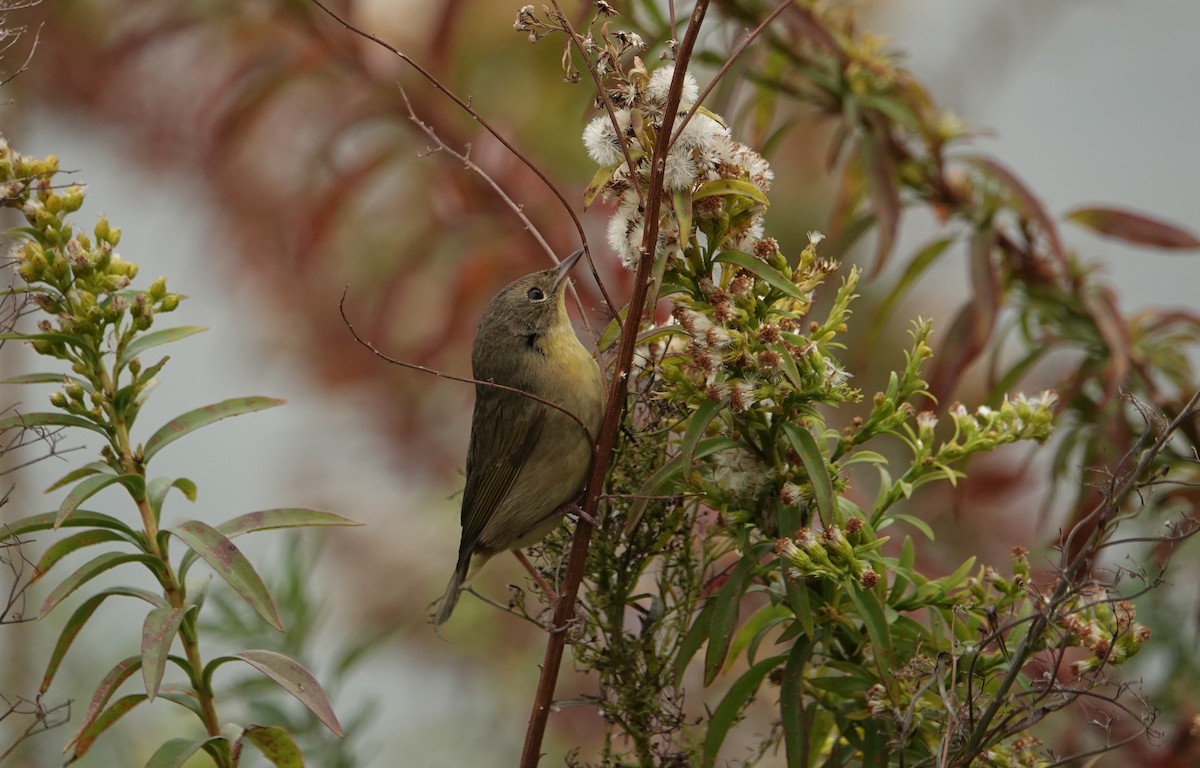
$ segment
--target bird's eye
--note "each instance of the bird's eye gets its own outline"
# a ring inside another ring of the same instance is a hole
[[[545,297],[543,291],[537,287],[532,287],[527,293],[528,298],[532,301],[542,301]]]

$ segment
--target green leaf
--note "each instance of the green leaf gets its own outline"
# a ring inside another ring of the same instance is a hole
[[[626,533],[632,531],[636,526],[648,503],[648,498],[657,495],[677,475],[691,467],[690,463],[685,464],[681,453],[664,464],[644,483],[638,494],[641,498],[631,507],[626,520]],[[708,438],[702,441],[697,445],[692,461],[700,459],[719,451],[740,447],[742,443],[731,438],[721,436]]]
[[[127,538],[118,532],[101,528],[96,529],[89,529],[57,541],[48,549],[34,566],[34,573],[31,582],[42,578],[62,558],[84,547],[111,541],[119,541],[123,543],[129,543]]]
[[[364,523],[333,513],[304,508],[278,508],[247,513],[226,521],[217,526],[217,530],[230,539],[246,534],[266,530],[323,526],[360,526]],[[184,555],[179,567],[180,574],[185,574],[196,558],[196,553],[189,551]]]
[[[727,692],[709,718],[701,766],[710,768],[714,765],[717,755],[729,729],[739,718],[748,703],[757,691],[763,679],[772,671],[787,661],[787,655],[779,655],[759,662],[743,673]]]
[[[78,527],[101,527],[122,532],[132,541],[137,542],[137,534],[128,526],[116,518],[104,514],[82,510],[77,510],[70,519],[64,522],[61,527],[67,528]],[[56,512],[40,514],[20,519],[11,523],[0,523],[0,541],[30,533],[54,529],[57,516]]]
[[[710,600],[696,616],[690,628],[679,644],[674,657],[672,670],[674,685],[678,687],[682,682],[683,677],[690,662],[711,632],[712,618],[715,608],[715,603]]]
[[[690,468],[695,460],[696,449],[708,426],[714,418],[722,409],[722,404],[705,399],[688,420],[688,425],[680,444],[680,454],[684,468]]]
[[[863,345],[864,351],[875,349],[880,334],[887,325],[887,321],[895,307],[908,292],[926,270],[933,266],[950,245],[956,241],[954,237],[944,237],[932,241],[924,246],[910,259],[904,272],[892,289],[880,304],[872,320]]]
[[[725,665],[728,656],[728,652],[740,612],[740,605],[746,589],[746,583],[754,562],[749,557],[743,557],[733,568],[727,580],[721,587],[713,599],[714,606],[705,659],[704,686],[710,685]]]
[[[803,705],[808,698],[804,694],[804,670],[811,654],[811,649],[807,637],[798,637],[790,650],[781,681],[779,698],[781,722],[784,737],[787,766],[793,768],[809,765],[808,756],[809,746],[807,742],[809,730],[806,726]]]
[[[365,523],[334,513],[305,508],[277,508],[247,513],[221,523],[216,528],[230,538],[249,533],[266,530],[318,526],[361,526]]]
[[[72,754],[65,765],[69,765],[82,757],[87,752],[98,737],[105,731],[133,708],[147,699],[146,694],[131,694],[117,700],[90,723],[76,737]]]
[[[248,650],[234,655],[257,669],[297,699],[315,715],[332,732],[340,738],[345,734],[324,691],[318,682],[305,667],[296,661],[282,654],[265,650]]]
[[[64,413],[48,412],[21,413],[0,420],[0,432],[14,428],[24,428],[46,426],[79,427],[107,436],[107,430],[84,418]]]
[[[596,172],[584,192],[584,209],[589,208],[611,177],[615,170],[625,164],[623,158],[620,162],[606,166],[601,166]]]
[[[131,343],[121,350],[117,358],[117,368],[124,368],[134,357],[151,348],[176,341],[207,330],[204,326],[182,326],[164,329],[138,335]]]
[[[139,656],[132,656],[123,660],[113,667],[104,677],[98,685],[84,714],[79,728],[67,743],[66,749],[75,744],[100,715],[105,705],[119,686],[135,672],[140,668],[141,661]]]
[[[180,688],[170,685],[160,686],[158,698],[172,702],[187,709],[198,717],[203,718],[202,708],[194,690],[190,688]]]
[[[164,598],[147,590],[129,587],[114,587],[104,590],[89,598],[76,609],[66,623],[52,652],[38,692],[44,695],[48,690],[66,654],[79,633],[102,602],[111,596],[127,596],[140,598],[158,608],[164,608],[169,605]]]
[[[276,768],[303,768],[303,758],[301,752],[289,733],[283,728],[272,726],[249,725],[245,728],[242,739],[254,745]]]
[[[786,276],[752,255],[739,251],[726,250],[721,252],[714,258],[715,262],[727,263],[743,268],[759,279],[763,280],[786,295],[801,302],[806,301],[805,296],[795,284]]]
[[[183,542],[186,546],[197,554],[240,595],[272,626],[283,632],[283,625],[272,599],[264,583],[249,561],[227,537],[216,529],[200,521],[188,521],[169,531]]]
[[[748,182],[734,179],[726,179],[722,178],[703,183],[698,187],[693,196],[693,201],[715,196],[738,196],[748,198],[764,206],[769,206],[769,200],[763,191],[753,184]]]
[[[115,474],[109,465],[101,461],[95,461],[85,465],[69,472],[46,489],[44,493],[49,493],[60,488],[83,478],[102,473],[111,474]]]
[[[819,689],[845,695],[853,695],[869,689],[874,683],[872,679],[845,675],[829,675],[810,678],[809,684]]]
[[[168,654],[188,609],[178,609],[171,607],[162,607],[150,611],[144,620],[141,645],[143,678],[147,695],[151,701],[156,697],[164,673]]]
[[[156,520],[160,518],[162,506],[168,493],[171,488],[177,488],[191,502],[195,501],[197,493],[197,488],[194,482],[187,478],[178,478],[156,477],[147,484],[147,491],[146,495],[153,511]]]
[[[972,556],[965,561],[952,573],[944,577],[932,580],[920,587],[917,592],[917,597],[925,600],[936,597],[944,597],[964,580],[975,565],[976,557]]]
[[[883,606],[878,596],[873,591],[862,588],[853,583],[848,591],[859,612],[872,643],[876,659],[883,669],[891,669],[894,665],[891,637]]]
[[[935,540],[935,535],[933,529],[923,520],[912,515],[901,513],[892,513],[889,517],[894,520],[906,522],[920,532],[931,542]]]
[[[61,582],[47,597],[43,603],[39,612],[39,618],[44,617],[67,597],[86,582],[110,569],[129,562],[142,562],[156,572],[161,570],[163,566],[161,561],[147,554],[135,553],[108,552],[90,560]]]
[[[130,474],[122,475],[100,474],[88,477],[77,484],[67,495],[60,506],[54,525],[56,529],[62,525],[83,502],[105,488],[118,482],[123,483],[136,496],[140,495],[140,491],[143,487],[144,479],[139,475]]]
[[[738,631],[730,646],[729,654],[731,658],[737,659],[744,649],[749,649],[749,654],[753,655],[754,649],[765,633],[780,622],[792,618],[792,613],[787,606],[780,604],[767,604],[754,613],[746,620]],[[749,658],[749,662],[753,662],[753,658]]]
[[[789,442],[800,456],[814,491],[814,499],[821,519],[832,525],[838,519],[835,513],[835,499],[832,480],[823,455],[814,437],[808,430],[790,422],[784,422],[782,426]]]
[[[7,378],[0,380],[0,384],[30,384],[47,383],[60,385],[66,382],[77,384],[88,392],[94,391],[91,383],[81,378],[60,373],[31,373]]]
[[[283,400],[255,396],[229,399],[224,401],[187,412],[177,417],[154,433],[145,444],[143,451],[143,462],[148,462],[158,451],[178,439],[198,429],[212,424],[223,419],[259,411],[284,404]]]
[[[183,768],[190,758],[199,751],[224,740],[220,735],[198,739],[175,738],[165,742],[152,756],[144,768]]]

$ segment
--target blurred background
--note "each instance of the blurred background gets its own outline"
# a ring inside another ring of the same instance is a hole
[[[540,632],[467,596],[440,639],[427,622],[430,603],[441,594],[458,545],[458,502],[472,398],[471,388],[388,365],[354,342],[339,312],[340,300],[358,332],[388,355],[458,374],[469,372],[469,344],[483,305],[505,282],[549,263],[521,222],[485,184],[418,131],[395,84],[405,85],[415,115],[498,180],[561,255],[579,246],[572,220],[537,178],[395,56],[354,36],[308,3],[292,0],[154,3],[136,0],[58,0],[9,15],[38,39],[28,70],[6,86],[0,121],[9,142],[23,154],[56,154],[89,196],[75,223],[86,230],[102,213],[124,231],[119,253],[188,298],[167,324],[205,324],[211,331],[178,344],[141,419],[147,430],[190,408],[247,393],[286,398],[288,406],[214,426],[164,452],[158,471],[187,475],[200,486],[196,504],[172,500],[166,518],[219,520],[278,505],[324,508],[367,523],[314,538],[267,534],[245,546],[281,597],[294,636],[274,638],[254,628],[240,605],[219,600],[214,620],[248,648],[289,642],[328,687],[350,738],[311,760],[314,765],[510,766],[519,752],[543,645]],[[1198,5],[1191,0],[1160,0],[1153,9],[1109,0],[894,0],[863,3],[860,29],[888,37],[937,102],[980,133],[974,145],[1017,171],[1054,214],[1083,203],[1112,203],[1200,227],[1200,154],[1195,150]],[[332,5],[340,14],[419,61],[470,102],[557,184],[577,211],[594,168],[577,139],[591,112],[592,88],[560,81],[558,41],[528,42],[511,28],[517,4],[363,0]],[[800,109],[797,124],[770,156],[777,178],[767,229],[792,254],[826,225],[834,184],[824,164],[828,127]],[[1196,259],[1121,246],[1067,228],[1067,243],[1108,273],[1125,310],[1150,305],[1198,309]],[[109,604],[100,624],[89,625],[52,694],[82,707],[99,675],[136,646],[141,614]],[[1003,564],[1012,544],[1048,539],[1034,502],[1023,513],[1010,497],[1003,507],[960,521],[945,500],[928,514],[950,527],[943,542]],[[54,621],[3,628],[0,691],[34,690],[57,630]],[[146,728],[148,711],[168,724],[176,713],[162,703],[116,726],[79,766],[141,765],[162,737]],[[916,313],[949,319],[966,293],[962,258],[944,262],[894,314],[897,339]],[[5,515],[14,517],[55,508],[40,491],[94,445],[21,472]],[[583,706],[552,717],[547,764],[600,733],[597,712]],[[597,270],[618,306],[627,297],[627,277],[609,257],[603,234],[608,212],[599,206],[583,216]],[[475,582],[480,591],[502,601],[521,578],[515,563],[500,557]],[[72,725],[34,739],[19,765],[56,766]],[[915,211],[903,223],[896,253],[908,255],[938,227],[930,215]],[[591,327],[608,323],[593,278],[578,269],[577,282]],[[0,360],[5,377],[29,369],[30,353],[8,344]],[[3,405],[43,406],[44,392],[2,387]],[[1148,655],[1142,673],[1149,687],[1165,685],[1173,670]],[[1179,605],[1192,613],[1177,643],[1195,643],[1194,604],[1183,587]],[[560,697],[588,691],[567,664]],[[721,51],[741,30],[717,30],[705,45]],[[302,718],[298,705],[272,693],[280,717]],[[896,276],[886,270],[863,293],[881,296]],[[715,107],[739,126],[736,103]],[[255,685],[231,672],[229,684]]]

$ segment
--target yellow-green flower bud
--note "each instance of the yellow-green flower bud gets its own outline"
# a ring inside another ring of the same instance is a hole
[[[180,300],[180,296],[177,294],[167,294],[162,300],[159,305],[159,311],[164,312],[169,312],[174,310],[179,306]]]
[[[150,298],[151,299],[156,301],[162,299],[166,294],[166,278],[161,276],[153,282],[148,289],[147,292]]]
[[[63,210],[68,213],[78,211],[82,205],[84,200],[84,196],[81,186],[75,185],[67,189],[62,201]]]
[[[56,391],[50,394],[49,399],[52,405],[59,408],[66,408],[68,405],[68,398],[61,392]]]

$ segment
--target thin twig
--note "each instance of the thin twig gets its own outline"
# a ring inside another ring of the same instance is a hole
[[[563,194],[544,172],[485,119],[480,113],[420,64],[394,46],[344,19],[324,5],[321,0],[309,0],[335,21],[349,31],[387,50],[410,66],[493,136],[498,141],[517,159],[536,175],[558,200],[576,227],[581,242],[587,244],[586,234],[578,216]],[[593,265],[592,271],[601,292],[614,316],[616,311],[601,280]],[[591,265],[590,250],[587,256]]]
[[[1160,434],[1151,447],[1143,451],[1135,467],[1118,481],[1115,476],[1107,498],[1086,516],[1085,521],[1095,517],[1099,520],[1091,530],[1087,541],[1072,558],[1068,544],[1083,521],[1077,524],[1068,535],[1068,541],[1063,547],[1064,566],[1057,588],[1047,602],[1045,610],[1038,613],[1014,654],[1008,672],[991,694],[992,700],[973,728],[969,738],[961,753],[963,759],[969,764],[978,752],[1009,691],[1021,673],[1035,646],[1040,643],[1052,620],[1052,614],[1062,605],[1067,594],[1074,588],[1081,573],[1094,554],[1095,547],[1106,533],[1106,524],[1119,510],[1125,499],[1133,493],[1150,471],[1154,461],[1184,422],[1193,416],[1200,401],[1200,392],[1196,392],[1180,413]]]
[[[444,142],[433,128],[417,115],[406,90],[398,81],[396,85],[401,95],[411,121],[437,145],[437,150],[446,153],[460,162],[468,169],[480,176],[492,189],[504,204],[508,206],[522,222],[525,228],[535,239],[556,265],[560,262],[553,249],[524,211],[523,207],[514,201],[488,172],[472,160],[467,152],[459,152]],[[589,336],[595,337],[582,302],[573,282],[568,281],[567,286]]]
[[[576,525],[563,584],[553,616],[520,764],[521,768],[536,768],[541,755],[541,748],[566,641],[566,628],[574,617],[575,605],[593,529],[586,517],[596,518],[599,498],[609,469],[625,404],[630,369],[642,314],[652,279],[651,275],[658,236],[658,227],[663,195],[663,181],[672,121],[679,106],[686,68],[708,5],[708,0],[698,0],[677,54],[677,62],[682,63],[674,72],[664,113],[664,125],[656,138],[640,257],[625,325],[622,330],[605,412],[583,506],[585,514]]]

